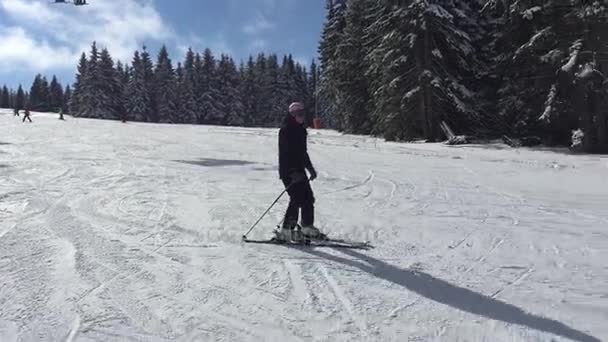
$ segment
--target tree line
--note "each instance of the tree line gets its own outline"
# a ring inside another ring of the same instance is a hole
[[[5,85],[0,89],[0,108],[11,108],[17,111],[27,109],[34,111],[44,112],[67,113],[71,94],[71,89],[69,85],[64,88],[54,74],[49,84],[47,77],[37,73],[29,91],[25,91],[20,84],[16,90],[10,89]]]
[[[608,84],[605,74],[608,70],[607,19],[608,1],[554,0],[530,0],[508,1],[484,0],[400,0],[386,1],[364,0],[326,0],[326,18],[319,47],[320,67],[319,87],[321,115],[335,128],[346,133],[374,135],[397,141],[420,139],[435,141],[446,138],[440,127],[444,121],[457,134],[488,138],[500,137],[521,138],[537,137],[539,141],[552,145],[576,145],[587,152],[608,152]]]
[[[314,114],[314,93],[318,76],[316,64],[312,62],[309,69],[294,60],[291,55],[284,55],[281,60],[276,54],[259,53],[256,57],[250,56],[247,61],[236,64],[233,58],[225,54],[216,57],[209,48],[200,53],[189,48],[183,61],[174,64],[165,46],[161,48],[154,62],[146,47],[135,51],[130,64],[126,65],[119,61],[115,62],[106,48],[100,50],[94,41],[88,55],[83,53],[78,64],[76,77],[69,103],[69,112],[76,117],[159,123],[223,125],[231,126],[277,127],[281,122],[291,101],[300,101],[306,103],[310,122]]]

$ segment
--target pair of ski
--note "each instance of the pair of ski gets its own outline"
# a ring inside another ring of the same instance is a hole
[[[304,237],[294,240],[286,241],[278,238],[278,231],[274,230],[275,236],[269,239],[263,240],[258,240],[250,239],[243,235],[243,241],[246,243],[265,244],[269,244],[291,246],[299,246],[322,247],[340,248],[363,249],[367,249],[372,247],[369,241],[365,241],[361,242],[357,241],[350,241],[342,239],[333,239],[323,234],[317,237]]]

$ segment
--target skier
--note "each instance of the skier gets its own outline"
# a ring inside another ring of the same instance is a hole
[[[301,209],[302,227],[301,231],[304,236],[314,238],[323,235],[314,225],[314,206],[315,198],[309,182],[317,178],[317,173],[311,162],[307,149],[307,132],[303,124],[305,120],[304,104],[295,101],[289,106],[289,110],[279,131],[279,176],[287,190],[290,200],[281,229],[277,233],[279,239],[287,241],[296,239],[294,232]],[[310,174],[310,179],[307,178],[306,169]]]
[[[24,116],[22,122],[26,122],[25,121],[27,118],[31,124],[32,121],[30,117],[30,113],[29,108],[26,108],[24,112]]]
[[[20,116],[19,111],[16,107],[13,112],[14,112],[14,116],[20,117],[18,116]]]

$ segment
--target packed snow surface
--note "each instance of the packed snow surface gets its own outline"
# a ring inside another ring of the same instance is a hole
[[[608,159],[601,156],[577,156],[557,151],[512,149],[500,145],[451,147],[440,144],[397,144],[366,137],[345,136],[335,132],[309,130],[310,154],[320,176],[313,184],[316,197],[318,227],[333,236],[355,240],[371,240],[374,249],[360,250],[243,244],[241,237],[283,190],[277,175],[277,130],[133,123],[70,118],[60,122],[57,115],[32,113],[33,123],[24,123],[5,109],[0,116],[0,341],[556,341],[608,341]],[[287,200],[284,196],[248,237],[267,239],[285,211]]]

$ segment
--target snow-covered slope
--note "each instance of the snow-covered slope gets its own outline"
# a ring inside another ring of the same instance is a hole
[[[331,131],[310,131],[310,152],[320,176],[312,185],[316,195],[318,225],[332,236],[373,241],[374,250],[300,249],[276,246],[243,244],[239,240],[282,190],[276,171],[276,130],[217,127],[157,125],[67,118],[61,122],[56,115],[32,113],[33,123],[23,123],[7,111],[0,118],[0,341],[607,341],[608,336],[608,159],[600,156],[575,156],[562,153],[504,149],[500,146],[450,147],[437,144],[395,144],[364,137],[343,136]],[[287,206],[284,197],[249,237],[267,238]]]

